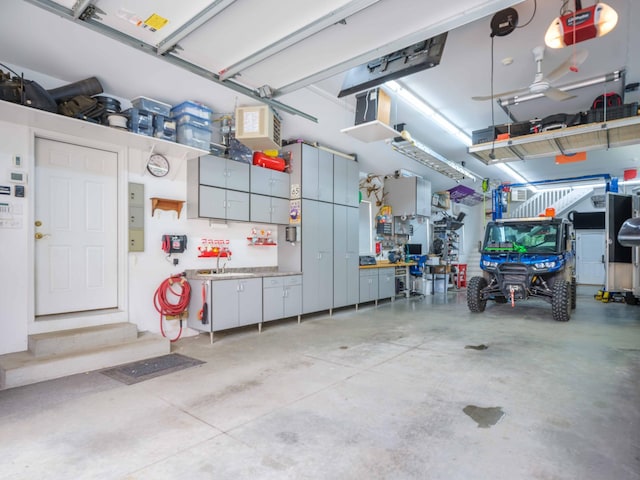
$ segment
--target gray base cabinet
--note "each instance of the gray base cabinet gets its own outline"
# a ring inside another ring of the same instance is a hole
[[[262,320],[262,278],[249,278],[251,279],[207,280],[189,280],[192,290],[187,323],[190,328],[205,332],[211,332],[233,328],[245,325],[259,324]],[[204,323],[199,317],[199,312],[203,310],[203,295],[206,305],[207,314]]]
[[[377,301],[379,292],[378,281],[378,271],[374,267],[369,269],[360,269],[359,274],[359,303],[364,303],[372,301]]]
[[[265,277],[263,280],[263,320],[264,322],[301,315],[302,311],[302,275],[293,275],[295,276],[273,277]]]
[[[391,267],[387,268],[378,268],[378,299],[391,298],[395,298],[395,267]]]
[[[219,325],[229,328],[260,323],[262,319],[262,278],[252,278],[251,279],[227,280],[211,282],[211,292],[212,302],[211,306],[212,322],[214,329],[220,329]]]

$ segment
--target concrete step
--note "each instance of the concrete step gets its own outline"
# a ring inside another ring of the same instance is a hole
[[[137,335],[135,339],[118,345],[105,346],[79,352],[52,355],[45,357],[37,357],[28,351],[0,355],[0,390],[17,387],[71,375],[96,370],[163,355],[170,353],[170,343],[168,339],[153,333],[144,332]]]
[[[135,324],[126,322],[72,329],[54,332],[30,335],[28,339],[28,349],[35,357],[41,357],[78,352],[134,341],[137,337],[137,328]]]

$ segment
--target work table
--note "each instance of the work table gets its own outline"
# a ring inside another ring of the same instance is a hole
[[[400,262],[392,263],[387,260],[376,261],[378,262],[374,265],[360,265],[359,268],[362,269],[378,268],[399,267],[405,267],[409,266],[416,265],[416,262]]]

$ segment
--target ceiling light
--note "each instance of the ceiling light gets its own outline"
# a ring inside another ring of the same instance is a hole
[[[446,118],[440,114],[432,107],[402,86],[397,81],[393,80],[385,83],[384,85],[408,103],[408,104],[427,118],[433,121],[450,134],[459,140],[468,147],[472,145],[471,137],[456,126]]]
[[[400,137],[395,137],[393,140],[387,141],[394,150],[428,167],[441,174],[457,181],[468,179],[473,181],[480,180],[481,176],[472,172],[461,165],[445,158],[428,147],[413,139],[407,131],[403,130]]]
[[[539,190],[535,186],[529,185],[529,181],[526,179],[510,166],[504,163],[498,163],[494,165],[519,182],[523,184],[528,184],[526,185],[522,185],[537,194]]]
[[[614,9],[605,3],[599,2],[592,6],[582,9],[579,0],[576,0],[576,11],[558,17],[553,20],[545,35],[545,44],[551,48],[560,48],[584,41],[590,39],[603,36],[615,28],[618,20],[618,14]]]

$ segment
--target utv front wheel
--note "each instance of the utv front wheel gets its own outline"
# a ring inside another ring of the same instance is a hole
[[[562,279],[557,279],[552,286],[552,308],[553,320],[561,322],[565,322],[570,320],[571,306],[571,284],[569,281]]]
[[[487,280],[483,277],[475,276],[470,279],[467,289],[467,304],[470,311],[476,313],[483,312],[485,309],[487,301],[485,297],[483,300],[482,291],[487,285]]]

